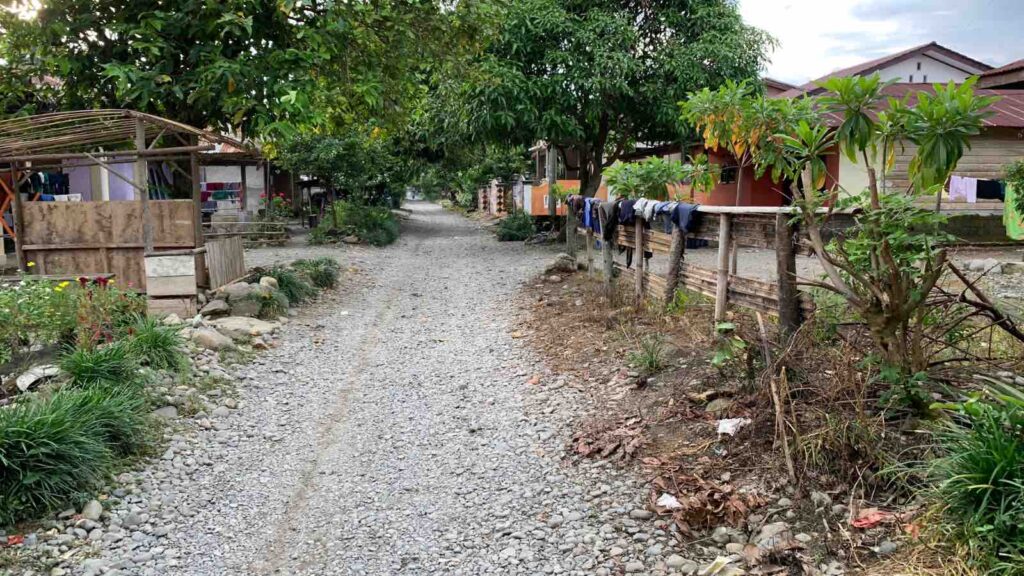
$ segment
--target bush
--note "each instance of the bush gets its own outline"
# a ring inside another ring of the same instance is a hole
[[[955,540],[966,547],[972,563],[986,574],[1024,574],[1024,401],[1019,391],[1013,391],[1016,400],[1006,395],[995,402],[974,399],[956,407],[954,419],[935,433],[944,454],[932,462],[928,472],[936,484],[933,497],[947,519],[946,528]]]
[[[315,286],[322,289],[327,289],[335,287],[340,273],[340,267],[337,261],[332,258],[326,257],[311,260],[301,259],[294,262],[293,267],[306,275]]]
[[[399,237],[399,225],[396,218],[388,207],[366,205],[345,201],[339,201],[332,204],[320,226],[325,236],[340,237],[354,235],[363,241],[375,246],[382,246],[392,243]]]
[[[139,315],[129,328],[126,343],[127,350],[135,360],[152,368],[168,370],[179,372],[185,369],[188,364],[184,341],[176,328],[163,325],[152,317]]]
[[[93,348],[83,347],[76,347],[65,353],[59,360],[59,367],[69,378],[72,386],[85,387],[96,385],[124,384],[136,380],[138,365],[126,341],[118,341],[110,344]]]
[[[143,396],[130,387],[97,386],[89,389],[62,389],[51,397],[34,395],[8,408],[0,409],[0,526],[9,525],[24,519],[33,518],[82,499],[84,493],[97,487],[111,472],[117,463],[117,457],[137,452],[146,440],[147,407]]]
[[[293,304],[299,304],[317,295],[317,291],[315,287],[294,270],[280,266],[276,266],[265,271],[264,275],[274,278],[278,284],[278,289],[287,299],[287,303]]]
[[[497,227],[497,237],[499,241],[522,241],[531,237],[535,232],[534,222],[532,216],[524,212],[515,212],[500,221]]]

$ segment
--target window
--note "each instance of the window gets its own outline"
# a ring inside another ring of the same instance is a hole
[[[921,69],[921,62],[917,62],[916,64],[916,68],[919,72]]]
[[[922,81],[925,83],[927,83],[928,82],[927,75],[923,75],[923,77]]]
[[[737,166],[723,166],[720,175],[719,181],[723,184],[727,184],[736,182],[737,176],[738,171]]]
[[[909,82],[912,83],[914,82],[914,77],[912,73],[909,77]]]

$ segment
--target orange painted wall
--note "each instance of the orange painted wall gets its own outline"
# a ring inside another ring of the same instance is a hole
[[[532,186],[531,205],[531,215],[536,216],[548,216],[548,211],[545,205],[545,199],[548,194],[548,186],[546,181]],[[558,180],[558,182],[563,188],[579,190],[580,185],[580,180]],[[603,200],[608,200],[608,191],[606,186],[602,183],[595,195],[596,198]],[[564,216],[566,213],[566,208],[564,204],[559,203],[557,210],[557,215]]]
[[[756,206],[773,207],[785,205],[785,201],[780,184],[775,183],[767,173],[760,178],[755,178],[755,172],[753,167],[747,167],[743,174],[743,190],[740,205],[745,206]],[[731,206],[736,205],[736,182],[725,184],[719,184],[708,194],[695,194],[695,201],[700,204],[720,206]],[[827,185],[831,185],[838,181],[839,159],[835,153],[825,156],[825,163],[828,176]],[[722,152],[708,151],[698,148],[695,153],[706,152],[712,161],[723,166],[736,163],[730,155]]]

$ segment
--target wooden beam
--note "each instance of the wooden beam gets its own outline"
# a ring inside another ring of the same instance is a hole
[[[214,150],[213,146],[204,145],[200,146],[191,146],[153,149],[111,151],[110,154],[116,154],[125,156],[125,160],[133,160],[136,156],[151,157],[156,157],[175,154],[184,154]],[[0,158],[0,163],[19,162],[54,161],[69,159],[83,159],[93,157],[88,153],[55,153],[53,154],[45,154],[12,156]]]
[[[204,246],[204,235],[202,227],[202,194],[201,190],[199,161],[197,153],[192,153],[190,161],[191,182],[193,206],[194,229],[195,247]]]
[[[28,271],[28,267],[25,259],[23,243],[25,236],[24,207],[19,190],[16,166],[12,163],[10,168],[13,186],[13,195],[15,234],[15,246],[19,269],[24,273]]]
[[[153,229],[149,201],[148,178],[148,163],[139,155],[134,164],[133,173],[136,191],[139,195],[142,211],[142,231],[144,247],[144,255],[153,252]],[[136,119],[135,134],[135,144],[137,153],[141,154],[146,151],[146,124],[140,119]]]

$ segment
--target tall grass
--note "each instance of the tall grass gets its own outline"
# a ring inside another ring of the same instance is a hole
[[[992,402],[975,399],[959,406],[955,417],[935,433],[943,455],[932,462],[929,471],[935,485],[932,497],[946,517],[946,532],[967,551],[972,563],[987,574],[1010,575],[1024,574],[1024,402],[1019,391],[1011,391],[1010,395],[998,395]]]
[[[138,364],[127,341],[121,340],[107,345],[92,348],[86,347],[77,347],[65,353],[59,360],[59,367],[69,378],[73,385],[83,387],[100,384],[123,384],[135,380]]]
[[[638,350],[628,353],[628,362],[645,374],[649,375],[657,372],[665,366],[666,346],[663,338],[657,335],[653,335],[637,339],[636,343]]]
[[[527,239],[534,235],[535,229],[533,217],[525,212],[514,212],[499,222],[496,231],[498,241],[522,241]]]
[[[125,345],[129,353],[135,360],[152,368],[180,372],[189,366],[185,349],[185,343],[177,328],[163,325],[151,316],[139,315],[128,329],[128,336],[125,341]]]
[[[290,304],[294,305],[299,304],[317,295],[317,289],[304,279],[302,275],[291,269],[281,266],[276,266],[267,270],[264,275],[272,277],[277,281],[279,291],[284,294]]]
[[[34,395],[0,411],[0,527],[25,519],[33,518],[82,499],[83,494],[97,487],[112,472],[120,457],[137,452],[146,441],[146,401],[135,387],[101,385],[88,388],[64,388],[49,397]]]
[[[306,275],[315,286],[322,289],[329,289],[336,286],[340,273],[340,267],[337,261],[332,258],[325,257],[310,260],[304,259],[297,260],[291,265],[297,270]]]

